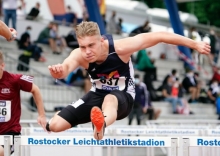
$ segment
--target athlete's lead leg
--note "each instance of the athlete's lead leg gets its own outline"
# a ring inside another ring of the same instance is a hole
[[[102,106],[102,111],[100,108],[96,107],[94,107],[92,108],[90,116],[91,116],[91,122],[93,123],[94,129],[94,138],[98,140],[100,140],[103,138],[104,134],[105,127],[110,125],[116,121],[117,117],[118,100],[117,100],[116,96],[112,95],[107,95],[104,99]]]

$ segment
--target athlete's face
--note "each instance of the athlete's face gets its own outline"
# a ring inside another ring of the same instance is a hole
[[[5,64],[3,61],[0,61],[0,69],[1,71],[4,70]]]
[[[0,61],[0,77],[2,77],[2,74],[4,70],[5,65],[4,62]]]
[[[101,36],[95,35],[93,36],[87,36],[82,38],[78,38],[79,47],[81,51],[82,55],[82,57],[90,63],[95,62],[99,59],[99,56],[100,58],[102,48],[101,48],[104,41],[104,40]]]

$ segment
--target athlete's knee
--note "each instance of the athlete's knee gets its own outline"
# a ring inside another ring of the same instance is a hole
[[[111,94],[109,94],[105,96],[104,101],[105,102],[117,103],[118,101],[116,96]]]
[[[60,132],[65,130],[71,128],[71,124],[69,123],[64,119],[58,115],[55,115],[47,124],[46,129],[49,131],[56,132]]]
[[[53,132],[60,132],[61,131],[61,127],[60,127],[59,123],[54,120],[53,120],[49,123],[48,124],[49,130]]]
[[[57,121],[55,120],[57,119],[52,118],[51,121],[48,122],[46,128],[48,131],[57,132],[63,131],[62,130],[62,128],[59,122]]]

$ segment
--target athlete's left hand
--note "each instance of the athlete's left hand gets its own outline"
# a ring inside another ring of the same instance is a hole
[[[46,128],[47,120],[45,116],[41,116],[39,115],[37,119],[38,124],[42,126],[41,127],[45,130],[43,131],[47,131]]]
[[[196,45],[196,49],[195,50],[202,54],[209,54],[210,52],[211,47],[210,46],[208,43],[204,42],[200,41],[202,42],[197,42]]]

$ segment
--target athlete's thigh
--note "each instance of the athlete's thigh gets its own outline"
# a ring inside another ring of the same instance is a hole
[[[90,122],[90,112],[92,108],[92,107],[97,106],[101,108],[102,102],[103,104],[104,96],[103,94],[102,94],[90,91],[83,97],[77,101],[69,105],[58,113],[58,115],[65,119],[66,121],[70,123],[72,127],[77,125],[80,124]]]
[[[123,91],[115,90],[113,91],[109,94],[115,95],[117,97],[118,103],[117,119],[118,120],[120,120],[128,116],[131,111],[132,110],[134,101],[132,97],[129,93]]]

